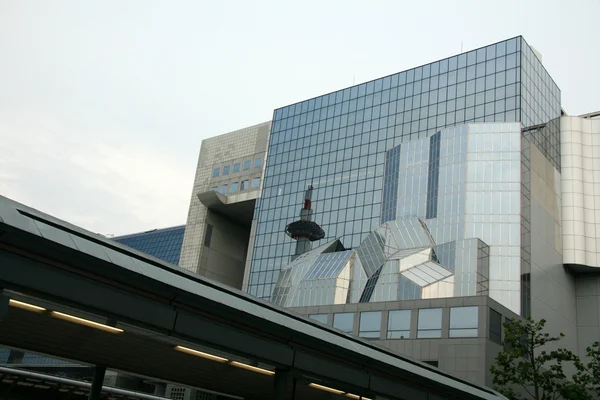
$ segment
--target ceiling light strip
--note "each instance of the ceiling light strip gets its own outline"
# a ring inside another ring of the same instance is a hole
[[[35,305],[19,301],[12,299],[9,300],[9,305],[16,308],[19,308],[31,311],[39,312],[46,311],[46,309]]]
[[[220,362],[225,362],[229,361],[228,359],[207,353],[196,350],[178,345],[179,346],[175,346],[175,350],[186,353],[192,355],[201,357],[207,359]]]
[[[51,315],[57,318],[65,320],[83,325],[97,329],[102,330],[113,333],[121,333],[125,332],[121,329],[103,324],[78,317],[56,311],[52,311]]]
[[[314,383],[310,383],[309,386],[314,388],[336,394],[344,394],[344,391],[343,391],[325,386]]]
[[[235,361],[231,361],[231,365],[248,370],[266,375],[275,375],[275,372],[273,371],[257,367],[242,363]]]

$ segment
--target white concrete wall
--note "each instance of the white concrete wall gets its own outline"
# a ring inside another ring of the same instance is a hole
[[[600,268],[600,120],[577,117],[561,117],[561,134],[562,154],[561,158],[562,180],[563,252],[564,264],[577,264]]]

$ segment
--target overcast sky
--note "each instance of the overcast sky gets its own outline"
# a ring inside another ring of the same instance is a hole
[[[351,85],[400,71],[459,53],[462,47],[466,51],[521,34],[543,55],[543,63],[562,91],[563,108],[571,115],[600,110],[600,49],[600,0],[436,1],[319,0],[289,1],[153,1],[149,0],[57,1],[0,0],[0,194],[101,234],[122,234],[185,223],[200,143],[205,138],[268,120],[275,108]]]

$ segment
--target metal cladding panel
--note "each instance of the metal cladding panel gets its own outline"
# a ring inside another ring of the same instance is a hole
[[[87,279],[59,268],[50,268],[43,263],[0,250],[0,265],[6,266],[0,269],[0,281],[4,288],[18,291],[25,287],[52,299],[61,299],[71,304],[77,304],[84,309],[90,309],[112,315],[118,315],[125,319],[135,320],[160,329],[170,330],[175,320],[175,309],[169,305],[151,301],[147,299],[91,279]]]
[[[210,319],[182,311],[178,311],[177,320],[174,327],[175,334],[199,340],[202,342],[221,349],[240,353],[283,366],[292,366],[294,359],[294,352],[292,347],[280,342],[275,341],[270,338],[251,335],[244,331],[234,327],[228,326]]]

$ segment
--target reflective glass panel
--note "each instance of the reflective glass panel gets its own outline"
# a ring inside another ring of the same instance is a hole
[[[218,177],[220,174],[220,168],[216,167],[218,168],[214,168],[213,171],[213,177]]]
[[[249,170],[251,166],[251,160],[246,160],[245,162],[244,160],[243,168],[244,172],[246,170]]]
[[[442,315],[442,308],[431,308],[429,309],[420,309],[418,313],[418,325],[417,338],[437,338],[441,337]]]
[[[394,310],[389,312],[388,317],[388,327],[387,338],[389,339],[410,338],[410,332],[411,310]]]
[[[233,172],[235,173],[240,172],[240,167],[241,167],[240,163],[235,163],[233,167]]]
[[[318,321],[322,323],[327,324],[328,320],[328,314],[309,314],[308,317],[314,320]]]
[[[352,333],[353,329],[354,313],[335,313],[333,320],[333,327],[341,330],[348,333]]]
[[[262,165],[262,158],[256,158],[254,162],[254,168],[260,168]]]
[[[478,309],[477,305],[472,307],[454,307],[450,309],[450,328],[449,337],[477,337],[478,332],[477,328],[478,326]]]
[[[242,191],[250,189],[249,188],[249,180],[243,180],[241,183],[241,189]]]
[[[252,178],[251,181],[251,187],[252,189],[259,188],[260,184],[260,178]]]
[[[379,311],[372,312],[360,312],[359,333],[359,337],[368,338],[373,338],[380,339],[381,321],[382,313]]]
[[[233,193],[238,191],[238,182],[232,182],[230,185],[229,193]]]

